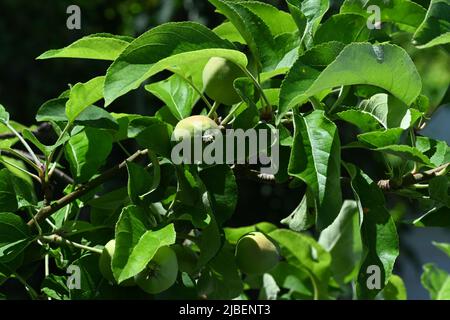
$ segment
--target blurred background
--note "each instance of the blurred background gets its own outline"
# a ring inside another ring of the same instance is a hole
[[[86,35],[103,32],[136,37],[151,28],[165,22],[189,20],[200,22],[212,28],[221,23],[223,19],[206,0],[42,0],[38,1],[12,0],[0,0],[0,101],[8,110],[14,120],[27,125],[35,123],[34,117],[37,110],[45,101],[56,97],[71,84],[87,81],[96,76],[104,74],[110,62],[70,59],[34,60],[42,53],[50,49],[61,48]],[[421,229],[401,226],[401,254],[395,271],[404,279],[410,299],[428,299],[428,294],[419,281],[423,263],[433,262],[442,269],[450,272],[450,259],[432,245],[431,241],[450,242],[450,231],[441,228]],[[301,190],[290,190],[283,186],[258,185],[248,181],[239,181],[240,192],[238,208],[233,219],[233,225],[244,225],[266,220],[278,223],[283,218],[289,215],[298,204]],[[438,49],[430,49],[413,56],[425,83],[431,84],[424,90],[438,106],[442,100],[448,102],[448,74],[441,66],[449,67],[448,56]],[[162,104],[144,90],[136,90],[122,98],[112,107],[111,111],[130,113],[153,114]],[[450,105],[439,107],[437,114],[422,133],[436,139],[445,140],[450,145]],[[74,4],[81,8],[81,30],[70,30],[66,27],[67,7]],[[419,216],[414,208],[406,204],[398,206],[397,202],[396,209],[413,218]],[[285,0],[264,1],[285,9]],[[415,1],[428,8],[429,0]],[[338,8],[338,2],[333,2],[333,7]]]

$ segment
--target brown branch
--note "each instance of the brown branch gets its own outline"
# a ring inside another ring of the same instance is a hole
[[[424,172],[414,173],[409,173],[403,177],[400,182],[393,179],[382,180],[378,181],[378,185],[382,190],[387,192],[396,190],[416,184],[428,181],[444,172],[450,165],[450,162],[433,169]]]
[[[57,211],[76,200],[85,195],[91,191],[117,175],[120,171],[126,167],[127,162],[132,162],[148,154],[148,149],[140,150],[131,156],[121,163],[110,169],[106,171],[99,176],[95,178],[87,183],[79,187],[71,193],[66,195],[58,200],[49,205],[44,207],[36,214],[35,219],[28,221],[28,226],[34,226],[35,221],[39,222],[47,218]]]

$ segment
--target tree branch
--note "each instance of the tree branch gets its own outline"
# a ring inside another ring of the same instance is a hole
[[[35,219],[28,221],[28,226],[34,226],[35,221],[39,222],[47,218],[57,211],[76,200],[85,195],[91,191],[117,175],[120,171],[126,167],[127,162],[132,162],[148,154],[148,149],[140,150],[131,156],[121,163],[110,169],[104,172],[104,173],[85,184],[79,187],[71,193],[66,195],[58,200],[49,205],[44,207],[36,214]]]
[[[393,179],[381,180],[377,183],[380,188],[384,191],[392,191],[396,190],[416,184],[428,181],[437,176],[441,175],[450,165],[450,162],[433,169],[424,172],[414,173],[410,173],[404,176],[400,182]]]

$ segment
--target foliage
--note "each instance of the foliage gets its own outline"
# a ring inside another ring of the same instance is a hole
[[[9,279],[18,279],[32,298],[73,299],[136,298],[151,299],[341,299],[406,299],[406,289],[394,269],[399,250],[398,225],[407,224],[417,227],[449,227],[450,206],[449,185],[450,150],[446,143],[419,135],[438,107],[442,105],[449,82],[449,46],[448,0],[431,1],[429,9],[409,0],[368,1],[382,9],[382,29],[367,29],[367,1],[346,0],[337,11],[324,0],[286,1],[288,12],[257,1],[209,0],[226,21],[212,30],[196,22],[171,22],[154,27],[136,38],[97,33],[78,40],[66,47],[45,52],[38,59],[70,58],[104,60],[111,64],[106,71],[90,80],[78,83],[42,105],[35,116],[39,126],[25,127],[12,121],[6,108],[0,105],[0,239],[0,296],[9,294],[1,286]],[[277,174],[260,174],[258,166],[246,164],[175,164],[171,157],[171,135],[177,123],[195,114],[209,115],[223,129],[273,128],[281,131],[281,160]],[[238,196],[237,180],[249,178],[265,183],[284,185],[298,191],[298,207],[286,218],[275,221],[258,221],[249,226],[233,226]],[[247,274],[238,268],[234,251],[240,238],[255,230],[264,233],[279,247],[280,261],[264,274]],[[208,60],[217,57],[226,59],[244,72],[232,83],[240,101],[232,106],[221,106],[203,93],[202,72]],[[162,248],[174,248],[179,270],[175,283],[168,289],[151,295],[138,287],[123,285],[132,278],[142,277]],[[120,98],[145,84],[145,89],[165,104],[150,116],[128,113]],[[449,274],[427,263],[421,280],[433,299],[449,299]],[[392,214],[387,201],[393,197],[418,203],[421,211],[413,222]],[[116,239],[110,266],[115,281],[108,282],[99,271],[99,259],[105,245],[112,239]],[[439,54],[442,59],[440,81],[432,81],[422,61],[427,54]],[[69,265],[80,268],[79,288],[70,287]],[[35,270],[44,263],[49,270],[40,281],[28,284]],[[117,146],[128,156],[115,166],[110,152]],[[41,138],[43,129],[58,136],[50,142]],[[110,179],[123,175],[122,185],[109,184]],[[121,114],[107,111],[110,104],[122,108]],[[448,254],[448,244],[435,244]],[[378,275],[379,285],[369,285]],[[137,148],[131,152],[123,144]]]

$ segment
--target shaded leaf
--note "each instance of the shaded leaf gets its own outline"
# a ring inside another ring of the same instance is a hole
[[[302,117],[298,115],[294,115],[295,127],[294,142],[289,165],[289,174],[303,180],[309,187],[315,198],[317,209],[317,227],[321,230],[325,228],[332,223],[338,214],[342,199],[340,181],[340,143],[336,125],[326,117],[323,111],[315,111],[307,116]]]

